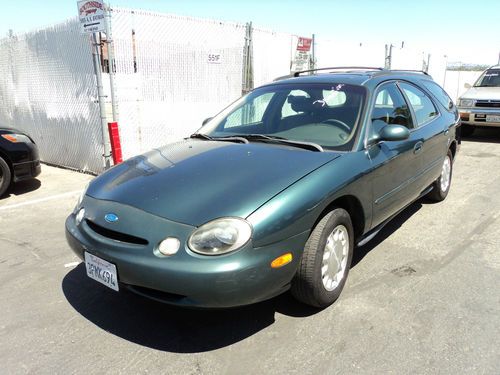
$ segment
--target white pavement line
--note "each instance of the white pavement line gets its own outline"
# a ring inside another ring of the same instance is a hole
[[[0,207],[0,211],[3,210],[12,209],[25,206],[30,205],[36,204],[52,200],[54,200],[62,198],[80,194],[82,190],[76,190],[78,191],[74,191],[60,194],[47,197],[24,202],[16,204],[14,204],[3,206]]]
[[[67,268],[74,267],[80,264],[80,262],[71,262],[63,265],[65,266],[63,267]]]

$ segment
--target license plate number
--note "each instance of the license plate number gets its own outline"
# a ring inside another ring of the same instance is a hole
[[[500,122],[500,115],[487,115],[486,118],[486,122]]]
[[[85,262],[86,266],[87,276],[116,291],[119,291],[116,266],[113,264],[94,255],[85,252]]]

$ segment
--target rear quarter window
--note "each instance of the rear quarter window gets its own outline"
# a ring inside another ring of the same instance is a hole
[[[448,95],[444,89],[442,88],[436,83],[432,81],[422,81],[423,86],[435,97],[440,104],[444,106],[444,108],[448,110],[449,111],[453,110],[454,106],[454,104],[452,100]]]

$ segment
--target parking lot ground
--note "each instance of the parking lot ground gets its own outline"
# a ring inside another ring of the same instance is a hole
[[[117,293],[87,278],[83,267],[69,249],[64,237],[64,220],[74,206],[79,192],[92,176],[45,166],[37,181],[19,185],[0,201],[0,360],[3,374],[64,374],[141,373],[186,374],[463,374],[500,374],[500,131],[479,130],[475,136],[464,141],[456,160],[451,191],[443,203],[416,202],[394,219],[372,242],[357,250],[346,287],[340,299],[331,307],[318,311],[300,305],[287,294],[261,304],[235,309],[214,311],[184,310],[149,301],[128,293]]]

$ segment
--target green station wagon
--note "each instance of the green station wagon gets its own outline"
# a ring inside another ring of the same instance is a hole
[[[296,73],[255,89],[206,122],[197,132],[187,139],[155,149],[119,164],[92,181],[65,222],[68,244],[85,263],[88,276],[116,291],[127,289],[147,297],[175,305],[214,308],[239,306],[266,300],[289,290],[298,300],[316,307],[327,307],[338,298],[346,281],[355,248],[371,240],[389,220],[414,201],[424,196],[437,202],[445,199],[450,189],[453,161],[460,143],[456,136],[459,117],[453,102],[429,75],[421,72],[393,71],[377,68],[328,68]]]

